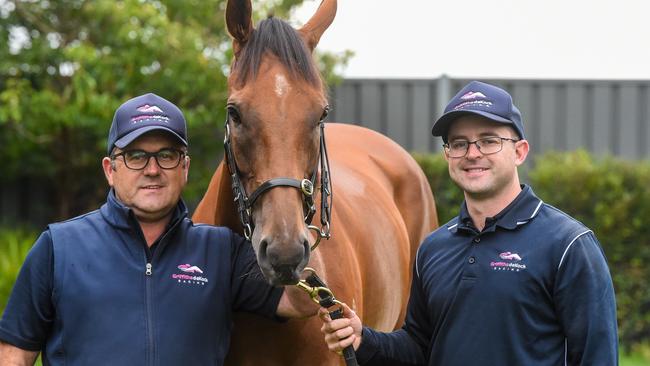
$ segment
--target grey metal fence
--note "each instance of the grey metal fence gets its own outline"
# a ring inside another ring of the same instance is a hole
[[[650,80],[639,81],[627,80],[545,80],[523,79],[480,79],[486,82],[501,86],[510,92],[522,113],[527,137],[534,153],[552,150],[566,151],[584,148],[597,154],[609,154],[628,159],[646,159],[650,157]],[[363,125],[389,136],[409,151],[432,152],[441,150],[442,141],[429,135],[433,120],[442,112],[448,100],[470,80],[443,77],[438,79],[347,79],[329,92],[333,111],[329,120]]]

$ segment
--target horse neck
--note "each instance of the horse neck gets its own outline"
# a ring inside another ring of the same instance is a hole
[[[209,223],[214,225],[227,227],[243,235],[243,231],[237,214],[237,210],[234,204],[234,198],[232,193],[230,177],[226,166],[222,160],[215,173],[212,178],[207,191],[203,199],[197,208],[193,218],[197,222]],[[213,207],[214,211],[210,211]]]

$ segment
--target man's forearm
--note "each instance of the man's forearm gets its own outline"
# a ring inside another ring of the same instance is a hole
[[[35,351],[29,351],[19,348],[7,343],[0,341],[0,365],[5,366],[33,366],[37,358],[39,352]]]
[[[280,300],[276,314],[279,316],[286,318],[304,318],[316,315],[320,306],[313,301],[312,300],[307,293],[295,286],[285,286],[283,294]]]

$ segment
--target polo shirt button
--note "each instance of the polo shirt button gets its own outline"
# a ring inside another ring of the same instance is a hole
[[[479,243],[481,239],[479,238],[481,237],[477,237],[473,239],[474,244],[475,243]]]
[[[468,259],[468,263],[470,264],[474,264],[476,260],[475,261],[475,257],[471,257]]]

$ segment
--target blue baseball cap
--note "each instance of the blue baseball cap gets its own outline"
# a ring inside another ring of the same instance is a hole
[[[188,147],[186,122],[182,112],[177,106],[165,99],[153,93],[149,93],[131,99],[124,103],[116,110],[109,133],[107,147],[109,156],[114,147],[123,148],[145,133],[156,130],[160,130],[168,132],[179,140],[184,145]]]
[[[514,105],[512,97],[504,90],[496,86],[478,81],[472,81],[457,93],[447,105],[442,116],[434,123],[432,130],[433,136],[441,136],[444,142],[447,142],[448,131],[452,122],[464,115],[473,114],[482,116],[496,122],[511,125],[517,133],[521,139],[525,138],[521,114],[517,107]]]

